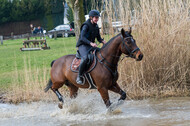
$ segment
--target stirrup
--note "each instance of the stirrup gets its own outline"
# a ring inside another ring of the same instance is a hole
[[[84,80],[83,76],[77,76],[76,82],[78,83],[76,84],[84,85],[83,79]]]

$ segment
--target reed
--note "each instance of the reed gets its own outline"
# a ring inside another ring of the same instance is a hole
[[[181,96],[185,96],[189,95],[189,88],[190,58],[190,36],[189,38],[190,31],[190,17],[189,13],[190,5],[190,1],[188,0],[180,1],[182,0],[164,0],[160,1],[156,0],[152,0],[130,1],[121,0],[117,2],[118,8],[113,12],[119,12],[116,20],[113,15],[108,17],[110,21],[119,20],[123,22],[126,30],[130,25],[133,29],[133,35],[136,40],[139,47],[144,54],[144,58],[141,62],[137,62],[132,59],[125,59],[120,62],[119,69],[120,76],[119,81],[128,93],[130,97],[135,98],[144,97],[148,97]],[[112,15],[114,7],[107,6],[107,11],[108,15]]]

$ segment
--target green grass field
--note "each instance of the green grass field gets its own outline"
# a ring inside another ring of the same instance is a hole
[[[3,41],[3,45],[0,45],[0,89],[6,88],[10,86],[9,85],[13,83],[13,78],[15,71],[19,71],[17,72],[20,73],[25,70],[25,67],[31,67],[31,69],[36,68],[41,69],[46,68],[50,68],[50,65],[51,61],[60,57],[67,54],[75,54],[76,50],[75,46],[76,42],[76,41],[75,37],[71,37],[67,38],[63,38],[51,39],[47,38],[47,42],[48,46],[52,49],[48,50],[30,51],[20,51],[20,49],[23,45],[22,44],[25,39],[9,40],[5,40]]]

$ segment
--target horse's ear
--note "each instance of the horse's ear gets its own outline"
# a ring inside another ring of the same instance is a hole
[[[126,35],[125,36],[125,31],[122,27],[121,32],[122,35],[124,39]]]
[[[132,32],[132,28],[130,26],[128,32],[130,35]]]

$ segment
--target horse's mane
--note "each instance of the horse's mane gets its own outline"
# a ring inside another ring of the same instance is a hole
[[[111,38],[107,43],[103,45],[101,49],[105,48],[107,45],[108,45],[116,38],[120,35],[122,34],[120,32],[119,34]]]
[[[105,45],[103,45],[101,49],[103,49],[108,45],[116,38],[122,34],[120,33],[110,39]],[[126,31],[125,33],[127,36],[128,37],[133,36],[131,35]]]

